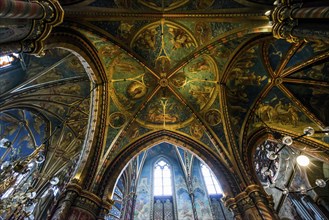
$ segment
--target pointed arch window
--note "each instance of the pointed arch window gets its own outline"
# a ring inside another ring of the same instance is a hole
[[[157,162],[154,167],[154,179],[153,183],[154,187],[154,196],[171,196],[172,194],[172,189],[171,172],[169,164],[163,160],[161,160]]]
[[[203,176],[206,187],[209,195],[216,195],[223,194],[223,192],[216,178],[212,172],[206,165],[202,164],[201,165],[201,169]]]

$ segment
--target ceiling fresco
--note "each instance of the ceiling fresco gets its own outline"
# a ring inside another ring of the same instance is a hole
[[[243,142],[261,128],[268,126],[282,131],[291,132],[297,135],[302,133],[305,127],[312,126],[318,129],[324,128],[328,120],[311,97],[318,99],[317,93],[321,93],[323,99],[329,95],[324,92],[328,86],[324,73],[329,53],[325,42],[313,42],[292,44],[260,34],[267,29],[254,28],[258,25],[248,21],[244,24],[190,19],[176,21],[164,18],[146,20],[142,18],[134,20],[124,19],[120,20],[115,18],[110,20],[102,19],[87,19],[74,29],[85,35],[95,47],[104,65],[109,82],[109,101],[106,143],[103,149],[103,158],[107,163],[113,159],[124,149],[138,139],[158,130],[165,129],[181,133],[206,146],[222,157],[225,164],[230,164],[233,155],[231,146],[237,146],[242,153]],[[329,140],[320,135],[310,138],[317,143],[327,146]],[[305,90],[305,85],[314,85],[320,81],[323,89],[309,86]],[[318,75],[305,73],[319,70]],[[101,173],[103,168],[99,166]]]
[[[30,111],[21,109],[14,109],[12,110],[5,110],[0,113],[0,135],[1,139],[5,139],[11,142],[12,150],[6,156],[5,153],[8,150],[2,144],[0,148],[0,154],[5,156],[1,158],[1,161],[8,160],[13,160],[17,158],[25,157],[32,153],[43,141],[46,135],[47,122],[43,118],[36,114]]]
[[[112,1],[97,0],[81,2],[75,6],[64,6],[66,17],[64,23],[56,31],[60,32],[62,28],[77,33],[92,52],[93,56],[97,54],[100,63],[94,64],[105,73],[104,82],[106,102],[100,105],[104,114],[104,124],[96,128],[104,131],[104,144],[101,140],[100,162],[92,166],[98,166],[98,174],[93,183],[89,183],[91,188],[96,187],[107,167],[119,155],[131,145],[144,137],[157,131],[168,130],[191,139],[221,159],[224,165],[236,175],[244,175],[239,173],[237,153],[243,153],[248,139],[261,129],[268,126],[274,129],[297,135],[302,134],[305,127],[312,126],[319,130],[329,125],[329,120],[326,110],[329,106],[329,83],[328,79],[329,59],[328,42],[323,41],[291,43],[281,40],[277,40],[270,36],[271,28],[262,8],[253,6],[270,3],[262,0],[160,0],[153,1],[145,0],[118,0]],[[13,115],[22,112],[30,117],[34,114],[43,116],[43,126],[48,126],[47,132],[54,135],[51,140],[54,144],[54,149],[50,149],[54,160],[58,155],[67,154],[76,157],[82,148],[82,143],[85,137],[90,115],[90,95],[93,89],[87,71],[81,63],[82,59],[69,51],[61,49],[47,50],[44,58],[23,57],[12,70],[18,77],[12,79],[9,72],[0,72],[0,109],[2,114]],[[329,139],[322,136],[306,137],[320,146],[329,147]],[[181,159],[185,160],[187,156],[181,149],[177,149]],[[67,5],[80,1],[76,0],[62,0]],[[90,55],[88,62],[94,60]],[[35,146],[40,145],[41,138]]]
[[[90,99],[91,90],[90,83],[87,73],[82,64],[80,59],[68,51],[61,49],[52,49],[47,51],[43,57],[36,57],[25,55],[19,58],[21,59],[17,66],[10,67],[13,71],[9,71],[4,73],[0,72],[0,82],[6,82],[9,74],[15,74],[15,77],[10,76],[10,81],[16,81],[8,85],[0,95],[0,139],[4,138],[9,140],[12,144],[13,148],[4,149],[1,145],[0,150],[1,155],[6,155],[0,160],[14,161],[18,159],[24,158],[32,153],[36,149],[41,149],[47,159],[41,168],[39,175],[42,176],[46,174],[50,176],[58,175],[58,177],[65,176],[61,174],[61,170],[65,169],[70,166],[75,166],[83,144],[89,119]],[[36,184],[36,188],[43,186],[44,182],[41,177]]]

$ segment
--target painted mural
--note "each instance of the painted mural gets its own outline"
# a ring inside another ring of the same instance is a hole
[[[249,134],[261,127],[268,126],[272,128],[279,129],[284,131],[288,131],[294,133],[298,135],[303,134],[304,128],[310,126],[318,130],[318,125],[313,122],[302,110],[278,89],[279,88],[274,87],[271,91],[267,97],[266,97],[256,106],[255,115],[252,120],[253,121],[249,126]],[[323,142],[323,144],[327,144],[328,140],[322,135],[315,135],[311,137]]]
[[[109,64],[109,68],[108,72],[109,78],[111,82],[111,88],[113,91],[112,98],[114,102],[118,109],[126,111],[131,112],[141,103],[154,88],[156,84],[155,77],[146,69],[142,66],[134,59],[126,53],[119,53]]]
[[[151,178],[150,174],[151,172],[150,168],[144,168],[142,172],[137,187],[136,195],[137,195],[135,203],[134,215],[134,219],[139,220],[150,219],[151,209],[151,196],[152,194],[150,186],[151,184]]]
[[[256,114],[255,119],[255,124],[253,124],[254,127],[258,127],[262,125],[263,122],[271,126],[276,126],[281,127],[287,129],[295,130],[296,132],[301,131],[308,124],[306,123],[311,123],[309,119],[305,116],[297,106],[293,103],[277,88],[273,88],[271,93],[257,106],[255,114]]]
[[[149,66],[153,67],[161,77],[161,74],[168,74],[169,70],[179,62],[183,58],[194,50],[197,46],[197,42],[193,35],[184,27],[178,24],[165,20],[161,20],[161,22],[156,22],[146,26],[143,28],[136,34],[131,43],[131,48],[145,59]]]
[[[312,57],[316,56],[323,53],[328,52],[329,48],[328,50],[329,41],[317,40],[319,41],[313,41],[309,43],[301,45],[296,52],[292,58],[291,58],[286,66],[286,68],[287,68],[298,65],[298,64],[302,64],[304,61],[312,59]]]
[[[177,88],[186,100],[190,100],[191,104],[195,110],[201,111],[204,109],[208,109],[211,105],[216,97],[217,96],[219,87],[218,86],[219,75],[217,71],[217,67],[215,61],[211,57],[207,55],[203,55],[195,59],[174,74],[170,79],[170,81],[175,88]]]
[[[191,114],[187,107],[182,104],[175,96],[173,96],[171,91],[166,88],[163,88],[155,95],[141,112],[138,116],[137,122],[147,127],[156,127],[161,128],[166,127],[171,128],[180,127],[192,119]]]
[[[193,191],[194,195],[195,207],[198,217],[202,218],[204,220],[213,220],[208,195],[207,197],[207,192],[204,184],[203,179],[200,168],[200,161],[198,160],[193,160],[193,175],[192,179]]]
[[[41,144],[46,135],[45,129],[48,123],[38,115],[32,112],[27,110],[17,109],[13,109],[0,112],[0,149],[1,161],[14,161],[19,158],[28,156]],[[9,146],[4,143],[7,141],[11,142]],[[13,148],[8,148],[10,146]]]
[[[269,44],[264,46],[267,47],[267,54],[268,52],[266,59],[268,58],[272,69],[274,71],[276,71],[280,65],[280,64],[283,60],[282,59],[293,46],[293,45],[284,40],[279,40],[275,41],[272,41],[268,43]]]
[[[290,84],[286,83],[288,84],[284,84],[300,102],[310,110],[310,112],[314,114],[324,125],[328,125],[329,123],[329,116],[327,112],[329,108],[329,88],[325,86],[318,86],[320,85],[314,86],[316,85],[312,86],[311,85],[306,88],[302,85],[298,84]]]
[[[230,118],[231,124],[234,130],[233,134],[235,134],[237,138],[241,128],[241,124],[244,120],[246,114],[257,97],[268,82],[269,77],[260,57],[261,52],[261,48],[257,45],[246,49],[243,53],[234,63],[228,74],[226,82],[227,90],[226,89],[227,101],[227,106],[230,113]]]
[[[312,80],[329,82],[329,78],[328,74],[326,74],[329,70],[329,63],[327,59],[324,62],[316,63],[316,65],[311,65],[313,66],[303,69],[302,69],[293,74],[289,75],[289,78],[297,79]]]

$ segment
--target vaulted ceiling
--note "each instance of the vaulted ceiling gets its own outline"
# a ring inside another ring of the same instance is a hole
[[[327,72],[329,67],[329,42],[322,41],[291,43],[271,37],[271,26],[263,12],[272,8],[268,1],[189,0],[165,1],[149,1],[145,0],[131,1],[79,1],[63,0],[65,15],[64,23],[53,31],[55,35],[64,28],[72,33],[79,33],[91,46],[100,60],[106,75],[105,83],[107,100],[106,105],[104,136],[105,140],[101,150],[98,168],[98,178],[88,180],[98,184],[111,161],[130,144],[152,132],[164,129],[172,131],[192,139],[218,156],[226,167],[238,170],[237,153],[242,157],[248,139],[258,130],[268,126],[275,130],[296,135],[302,134],[305,126],[312,126],[317,129],[321,129],[329,125],[328,111],[329,105],[329,80]],[[64,116],[70,105],[58,105],[63,98],[73,103],[89,92],[90,88],[81,82],[87,78],[79,74],[81,63],[63,61],[62,75],[52,71],[31,81],[28,74],[19,78],[24,86],[14,91],[22,90],[23,95],[18,97],[30,104],[35,103],[55,119],[64,118],[57,113],[63,111]],[[329,139],[322,136],[315,136],[308,139],[324,149],[329,148]],[[47,56],[39,60],[46,60],[39,65],[57,65],[60,60]],[[13,96],[8,84],[1,88],[6,96]],[[59,86],[57,91],[51,86],[46,86],[50,78]],[[71,96],[58,95],[66,92],[60,86],[73,91]],[[78,137],[80,133],[68,124],[68,129],[72,129],[72,134]],[[69,61],[72,55],[64,54],[62,59]],[[51,102],[41,104],[40,97]],[[28,95],[34,96],[33,100],[24,97]],[[0,74],[1,78],[9,77],[5,74]],[[29,65],[32,69],[41,67]],[[69,74],[72,69],[74,76]],[[57,107],[51,107],[54,102]]]

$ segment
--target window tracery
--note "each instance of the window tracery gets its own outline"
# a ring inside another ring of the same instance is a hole
[[[161,160],[155,164],[154,169],[154,184],[153,182],[154,188],[154,193],[153,191],[154,196],[167,196],[172,195],[172,194],[171,173],[169,165],[163,160]]]
[[[221,189],[217,180],[212,172],[206,165],[202,164],[201,165],[201,169],[203,176],[204,180],[208,193],[208,195],[214,195],[223,194],[222,189]]]

